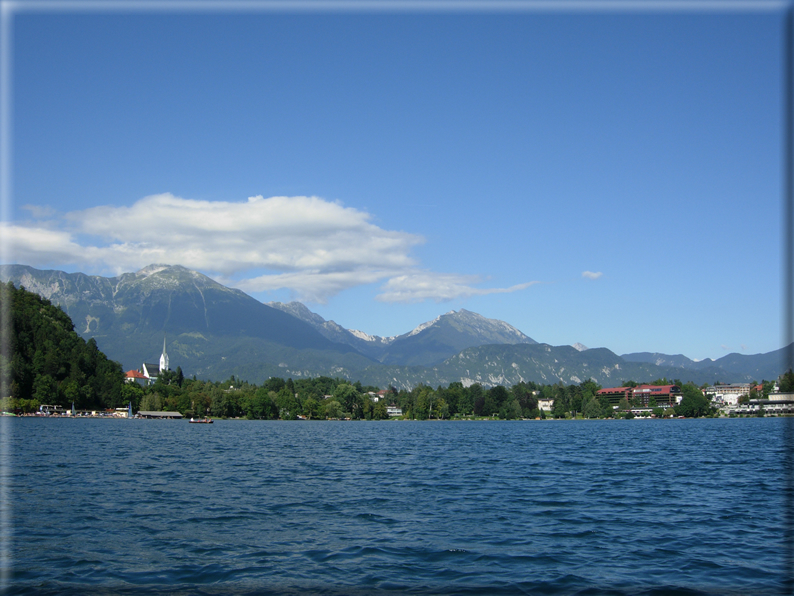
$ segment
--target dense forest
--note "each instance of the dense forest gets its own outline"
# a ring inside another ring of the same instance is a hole
[[[30,409],[41,404],[69,406],[73,403],[78,409],[116,407],[124,404],[122,393],[125,378],[120,364],[109,360],[98,348],[93,338],[87,342],[76,333],[72,321],[63,310],[35,294],[9,284],[0,284],[0,307],[8,309],[11,326],[8,336],[7,352],[0,353],[0,373],[6,381],[3,385],[18,408]]]
[[[376,420],[389,418],[387,406],[399,406],[405,418],[422,420],[470,417],[490,417],[508,419],[553,417],[558,418],[582,417],[586,418],[631,417],[630,407],[638,405],[625,401],[615,411],[605,397],[596,396],[600,386],[590,379],[577,385],[543,385],[525,381],[508,388],[497,386],[487,389],[478,384],[465,387],[459,382],[436,388],[420,385],[408,391],[389,387],[383,396],[373,399],[379,388],[328,377],[295,380],[272,377],[258,386],[233,377],[221,382],[185,378],[180,368],[162,373],[155,383],[145,387],[125,382],[121,366],[101,353],[93,339],[86,342],[75,332],[73,322],[61,309],[35,294],[8,284],[0,286],[0,302],[10,306],[12,329],[9,339],[10,354],[0,354],[0,373],[9,380],[11,403],[4,403],[2,407],[30,413],[44,403],[80,409],[115,408],[132,404],[133,410],[178,411],[184,415],[258,419],[313,419],[342,418]],[[659,378],[654,384],[676,384],[682,387],[683,401],[673,409],[654,408],[655,415],[705,416],[715,412],[699,387]],[[543,412],[538,407],[538,399],[554,399],[552,412]],[[790,371],[781,380],[781,390],[794,384],[794,377]],[[624,381],[623,385],[637,385],[632,381]],[[766,392],[772,383],[764,383]]]

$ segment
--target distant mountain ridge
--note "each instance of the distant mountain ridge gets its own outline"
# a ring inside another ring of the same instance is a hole
[[[185,375],[217,380],[233,376],[259,384],[271,376],[301,378],[325,375],[361,381],[368,384],[409,388],[421,383],[435,386],[457,381],[490,385],[532,381],[540,383],[577,383],[590,378],[607,387],[627,380],[648,381],[663,377],[701,383],[772,380],[783,374],[783,350],[750,356],[732,354],[719,359],[695,362],[685,357],[651,353],[617,355],[607,349],[540,344],[505,322],[464,310],[447,312],[399,336],[384,338],[345,328],[312,312],[299,302],[263,304],[240,291],[226,287],[197,272],[179,266],[155,265],[111,278],[58,271],[45,271],[22,265],[0,265],[0,280],[15,282],[63,307],[84,339],[95,337],[101,350],[128,369],[158,358],[166,334],[172,367],[181,366]]]
[[[629,362],[604,347],[581,351],[571,346],[551,346],[547,344],[518,344],[514,345],[487,345],[469,348],[433,367],[372,367],[362,372],[361,382],[380,386],[401,373],[401,378],[407,388],[422,383],[433,387],[460,380],[466,386],[476,383],[488,387],[498,384],[509,386],[524,381],[548,384],[577,384],[591,378],[604,387],[620,386],[626,380],[649,381],[661,378],[678,379],[699,384],[721,381],[726,378],[726,371],[715,367],[694,371],[673,367],[661,367],[651,363]],[[750,382],[753,376],[737,372],[730,380],[734,382]]]
[[[344,329],[333,321],[327,321],[299,302],[281,303],[271,301],[268,305],[293,315],[310,324],[328,339],[347,344],[364,354],[382,363],[411,366],[416,365],[430,365],[441,362],[467,348],[490,344],[533,344],[537,342],[506,322],[487,318],[468,310],[451,311],[425,323],[404,334],[387,338],[369,335],[360,331]]]
[[[644,352],[625,354],[620,357],[629,362],[652,363],[658,366],[675,367],[693,371],[700,371],[714,369],[725,371],[724,375],[729,375],[733,372],[740,371],[756,380],[774,380],[786,370],[781,371],[781,365],[784,361],[786,356],[786,348],[781,349],[766,353],[751,355],[732,353],[715,360],[709,359],[695,361],[681,354],[671,356],[666,354]],[[726,377],[726,382],[730,381],[730,377]]]

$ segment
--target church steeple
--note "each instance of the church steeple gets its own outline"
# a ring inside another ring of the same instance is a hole
[[[166,352],[166,337],[164,334],[164,342],[162,356],[161,354],[159,365],[160,371],[169,370],[169,361],[168,356]]]

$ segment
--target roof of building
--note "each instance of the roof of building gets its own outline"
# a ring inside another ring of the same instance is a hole
[[[130,370],[125,373],[126,378],[142,379],[146,379],[146,376],[144,375],[140,372],[136,370]]]
[[[641,385],[634,388],[635,392],[639,391],[642,392],[660,392],[662,393],[667,392],[667,393],[671,392],[675,389],[679,389],[678,385]]]
[[[670,393],[681,388],[676,385],[651,385],[645,384],[634,387],[622,387],[604,388],[598,391],[597,394],[620,393],[625,393],[629,391],[641,393]]]
[[[143,366],[147,372],[151,375],[155,375],[159,373],[160,371],[160,367],[158,362],[157,364],[151,363],[144,363]]]
[[[610,393],[625,392],[633,388],[629,387],[614,387],[612,388],[604,388],[598,391],[597,393]]]
[[[172,411],[139,411],[138,415],[142,417],[157,418],[181,418],[183,417],[181,413]]]

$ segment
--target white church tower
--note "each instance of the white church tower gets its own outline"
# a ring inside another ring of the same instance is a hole
[[[162,371],[170,370],[169,367],[169,361],[168,356],[166,352],[166,338],[164,334],[164,340],[163,351],[160,358],[159,365],[159,369],[162,373]]]

